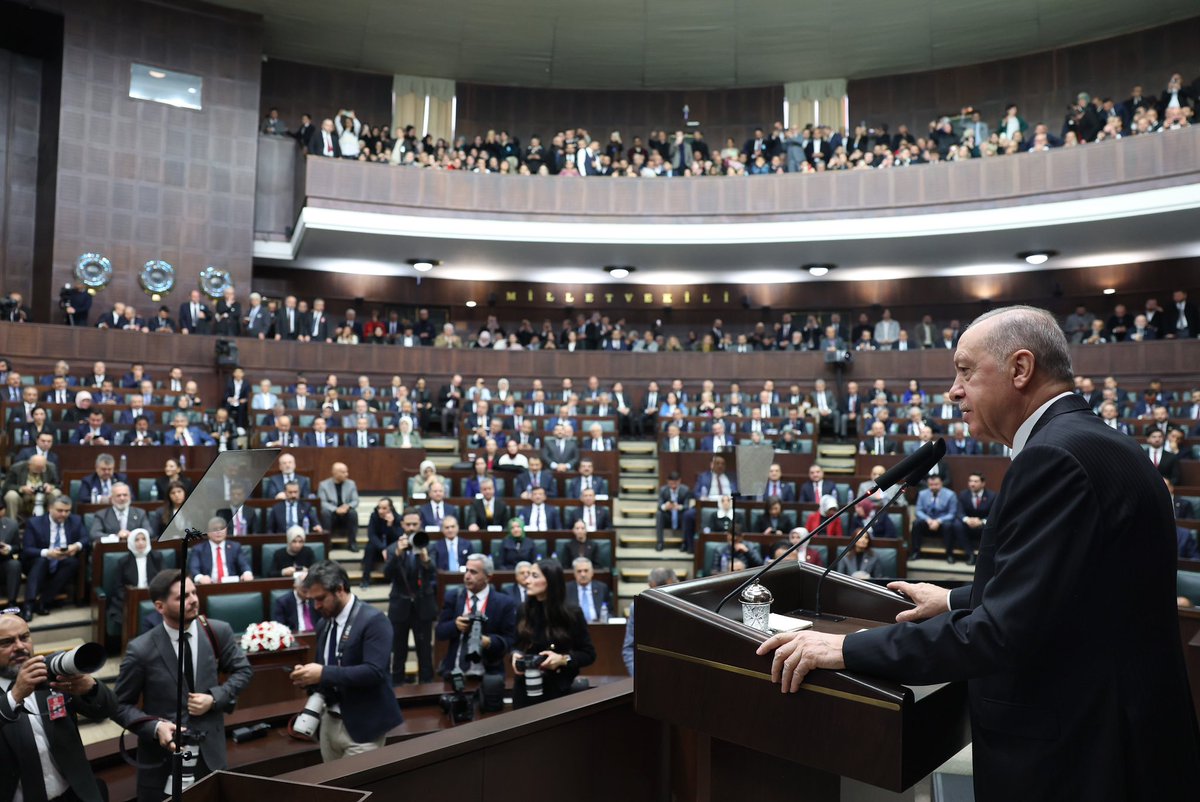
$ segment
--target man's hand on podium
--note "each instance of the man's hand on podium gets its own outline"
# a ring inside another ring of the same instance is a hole
[[[772,681],[781,683],[781,693],[797,692],[807,672],[817,668],[832,669],[845,669],[842,648],[844,636],[818,633],[806,631],[779,633],[766,641],[756,650],[759,656],[775,650],[772,666]]]
[[[895,617],[898,623],[921,621],[949,611],[949,594],[946,589],[927,583],[914,584],[901,581],[888,583],[888,588],[905,596],[916,604],[915,608],[903,611]]]

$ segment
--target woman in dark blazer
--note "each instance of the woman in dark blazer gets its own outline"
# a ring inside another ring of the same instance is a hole
[[[161,535],[168,524],[183,505],[189,492],[182,482],[172,481],[166,487],[165,492],[160,497],[166,499],[166,504],[151,513],[150,520],[156,535]]]
[[[367,543],[365,547],[362,565],[362,587],[368,587],[370,583],[370,573],[376,563],[382,559],[388,548],[398,540],[401,532],[401,515],[395,509],[390,497],[382,497],[370,516],[367,528]]]
[[[190,494],[194,485],[191,479],[185,476],[177,460],[169,457],[165,462],[163,475],[154,479],[159,499],[167,499],[169,486],[172,482],[179,482],[184,488],[186,493]]]
[[[871,532],[866,532],[856,541],[854,549],[841,559],[834,570],[840,573],[861,578],[883,578],[883,570],[878,557],[871,546]],[[852,530],[856,535],[863,530],[859,529]]]
[[[272,557],[272,562],[268,569],[267,575],[271,577],[292,576],[299,570],[306,570],[316,562],[315,553],[312,548],[305,545],[306,535],[303,528],[299,526],[294,526],[286,532],[287,542],[287,548],[276,550]]]
[[[512,657],[516,677],[514,687],[514,707],[521,707],[564,696],[571,692],[573,683],[581,669],[595,663],[596,653],[584,617],[578,606],[567,603],[563,570],[558,560],[544,559],[532,566],[527,581],[527,599],[518,612],[516,648]],[[526,655],[540,655],[545,659],[540,667],[543,689],[541,696],[530,696],[527,691],[525,671],[520,668],[520,659]]]
[[[778,497],[767,497],[766,504],[766,510],[756,516],[753,530],[764,534],[784,536],[795,526],[795,521],[791,515],[783,511],[782,502]]]
[[[127,587],[147,587],[149,582],[163,567],[163,557],[161,552],[152,550],[149,533],[144,529],[134,529],[128,539],[129,553],[123,556],[118,563],[117,572],[117,582],[112,591],[107,604],[107,617],[110,624],[120,627],[123,621],[125,597]]]

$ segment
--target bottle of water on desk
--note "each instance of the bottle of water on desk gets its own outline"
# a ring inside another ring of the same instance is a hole
[[[601,604],[599,615],[599,623],[606,624],[609,622],[610,614],[608,605],[606,602]]]
[[[127,457],[123,452],[119,458],[119,472],[123,474],[127,474]]]
[[[179,459],[179,463],[181,470],[187,470],[187,461],[186,454],[181,452]]]

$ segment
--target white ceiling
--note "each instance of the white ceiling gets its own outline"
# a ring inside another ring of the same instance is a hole
[[[1197,15],[1196,0],[958,0],[952,3],[924,0],[604,0],[590,3],[564,3],[559,0],[336,0],[211,0],[221,5],[261,14],[265,21],[265,54],[301,62],[389,74],[397,73],[481,83],[574,88],[702,88],[768,85],[819,78],[858,78],[984,62],[1109,37]]]
[[[1102,267],[1200,255],[1200,241],[1195,234],[1196,209],[1200,207],[1200,184],[1125,195],[1018,207],[876,219],[866,226],[861,219],[772,224],[692,225],[677,226],[562,223],[515,224],[511,221],[477,220],[465,229],[460,219],[423,218],[306,208],[291,242],[255,242],[255,264],[371,275],[417,276],[406,261],[425,257],[441,261],[429,277],[463,280],[634,285],[759,284],[812,281],[884,281],[920,276],[985,275],[1048,269]],[[1044,267],[1032,267],[1016,257],[1017,252],[1053,250],[1060,254]],[[809,263],[833,263],[839,267],[826,278],[814,279],[799,267]],[[614,280],[603,271],[604,265],[634,265],[638,269],[626,280]],[[1157,232],[1148,245],[1145,231]]]

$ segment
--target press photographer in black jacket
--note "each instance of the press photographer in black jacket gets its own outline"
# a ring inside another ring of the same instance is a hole
[[[568,695],[580,670],[594,663],[596,655],[584,617],[577,605],[567,603],[563,570],[557,560],[547,559],[533,564],[528,578],[526,603],[518,611],[517,642],[513,657],[515,679],[513,700],[516,708]],[[530,671],[529,658],[541,658],[537,673]],[[539,696],[535,678],[541,678],[541,691]]]

